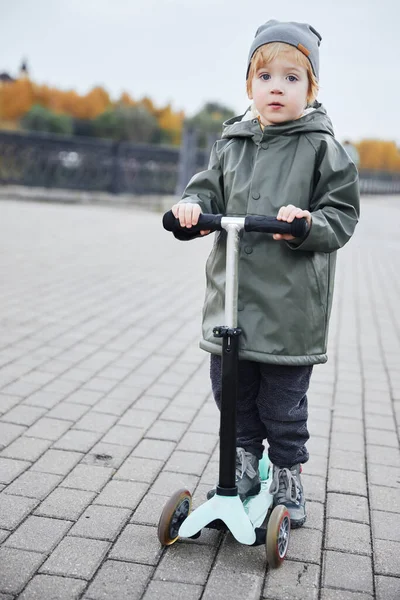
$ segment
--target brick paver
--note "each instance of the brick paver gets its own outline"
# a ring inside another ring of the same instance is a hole
[[[339,255],[328,364],[315,368],[309,396],[311,438],[309,445],[311,459],[303,469],[309,516],[304,529],[293,531],[287,559],[280,571],[267,570],[264,549],[241,546],[231,536],[208,530],[200,537],[163,550],[157,541],[156,524],[167,497],[183,485],[194,491],[194,506],[200,504],[218,472],[218,414],[210,395],[207,355],[197,348],[204,291],[204,263],[213,238],[182,245],[161,229],[159,214],[127,208],[34,204],[2,201],[0,225],[0,401],[0,598],[30,600],[35,598],[155,600],[159,598],[277,600],[397,600],[400,596],[400,327],[399,238],[400,198],[362,198],[362,219],[353,240]]]

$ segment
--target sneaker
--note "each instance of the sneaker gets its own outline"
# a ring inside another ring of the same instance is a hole
[[[305,500],[303,488],[300,476],[301,468],[300,463],[289,468],[279,468],[273,464],[273,477],[269,492],[274,496],[274,501],[273,506],[282,504],[286,506],[290,515],[291,521],[291,527],[296,528],[300,527],[306,522]]]
[[[257,457],[251,453],[240,447],[236,448],[236,484],[238,489],[238,493],[242,501],[251,496],[253,496],[259,493],[261,489],[261,484],[258,469],[259,461]],[[207,498],[209,499],[215,495],[216,489],[214,488],[207,493]]]

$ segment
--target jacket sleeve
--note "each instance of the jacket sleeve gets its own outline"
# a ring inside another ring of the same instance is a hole
[[[223,178],[222,169],[217,151],[217,141],[212,148],[208,169],[198,173],[192,177],[185,190],[180,203],[196,203],[200,205],[203,213],[220,214],[224,213],[225,209],[225,205],[223,189]]]
[[[223,192],[223,178],[222,169],[217,151],[217,141],[212,148],[208,169],[194,175],[188,184],[179,203],[190,203],[199,204],[203,213],[207,214],[223,214],[225,210],[225,204]],[[200,233],[193,234],[190,229],[174,232],[174,237],[182,241],[189,241],[198,237],[202,237]]]
[[[315,251],[329,253],[335,251],[345,245],[352,235],[359,218],[360,202],[359,194],[358,171],[346,152],[338,142],[332,138],[322,142],[318,152],[315,170],[315,186],[309,209],[312,214],[312,224],[308,235],[302,240],[298,242],[294,241],[288,243],[289,247],[294,250]]]

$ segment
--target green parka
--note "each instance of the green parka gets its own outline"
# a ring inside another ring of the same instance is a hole
[[[316,109],[297,120],[261,128],[257,119],[244,120],[238,116],[225,123],[222,136],[213,147],[208,170],[196,174],[187,186],[181,202],[198,203],[204,213],[224,214],[230,216],[259,215],[276,216],[281,206],[290,204],[312,212],[312,227],[304,240],[275,241],[269,234],[243,232],[240,243],[239,265],[238,325],[243,331],[240,340],[240,358],[260,362],[288,365],[308,365],[326,362],[327,337],[334,283],[336,251],[348,241],[353,233],[359,216],[359,191],[357,170],[344,149],[334,138],[331,122],[321,104]],[[226,231],[215,233],[215,242],[206,266],[207,285],[203,315],[203,338],[200,343],[201,348],[215,354],[221,354],[221,340],[213,336],[213,328],[224,324],[224,300],[226,245]]]

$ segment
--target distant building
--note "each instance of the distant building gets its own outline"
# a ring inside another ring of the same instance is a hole
[[[0,73],[0,82],[3,83],[7,83],[15,81],[15,79],[5,72],[1,72],[3,73]]]
[[[20,79],[25,78],[29,78],[29,72],[28,68],[27,61],[28,60],[24,59],[21,64],[20,68],[19,77]]]
[[[1,72],[0,75],[0,85],[3,85],[5,83],[10,83],[15,81],[18,79],[25,79],[29,78],[29,71],[27,63],[28,62],[24,59],[21,63],[18,76],[16,77],[11,76],[9,73],[5,72]]]

